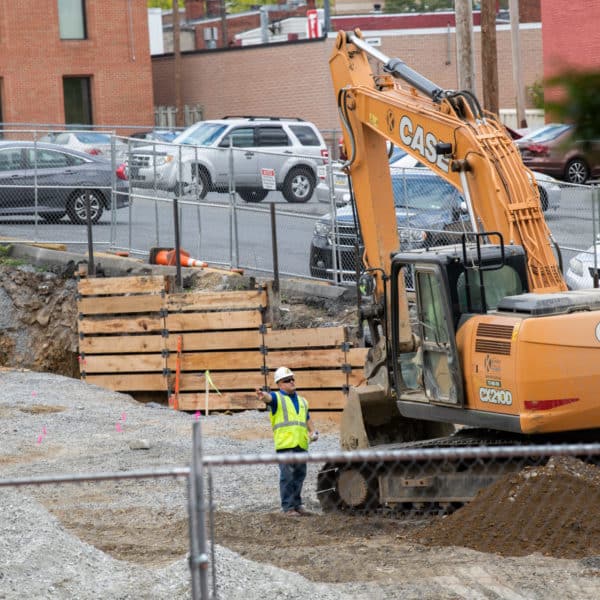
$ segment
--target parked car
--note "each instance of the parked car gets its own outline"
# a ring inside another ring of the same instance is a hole
[[[538,172],[534,172],[533,174],[538,187],[542,209],[545,213],[549,210],[557,211],[560,207],[561,190],[559,181],[548,175]],[[333,176],[336,205],[340,206],[350,202],[350,196],[347,176],[341,169],[334,166]],[[390,168],[428,169],[424,164],[402,150],[395,148],[390,157]],[[317,200],[324,203],[331,203],[329,190],[328,186],[324,182],[317,187],[316,194]]]
[[[578,289],[588,289],[594,287],[594,276],[596,272],[600,276],[600,241],[594,246],[590,247],[585,251],[579,253],[569,261],[569,267],[565,275],[565,280],[569,289],[577,290]]]
[[[104,210],[111,208],[113,181],[116,182],[115,197],[116,209],[129,205],[129,188],[123,168],[114,175],[111,162],[101,157],[80,152],[51,144],[17,141],[2,141],[0,145],[0,215],[27,215],[38,214],[42,220],[55,222],[67,215],[74,224],[85,224],[87,220],[87,193],[89,197],[91,221],[96,224]]]
[[[462,197],[454,187],[431,171],[418,169],[408,170],[403,169],[392,173],[392,182],[401,250],[407,250],[460,242],[461,236],[456,234],[471,230],[465,203]],[[352,205],[347,205],[335,210],[335,227],[331,214],[326,214],[316,223],[310,248],[309,268],[312,277],[324,279],[332,279],[334,240],[337,244],[338,268],[347,275],[347,279],[351,279],[356,270],[356,247],[357,235]]]
[[[530,133],[514,142],[520,150],[524,164],[533,170],[544,173],[574,184],[584,184],[591,178],[600,177],[600,140],[581,141],[574,137],[574,129],[572,125],[551,123]]]
[[[321,134],[314,124],[300,119],[268,117],[226,117],[222,119],[202,121],[191,126],[173,140],[174,146],[161,146],[137,148],[130,158],[129,167],[133,185],[144,188],[154,188],[181,193],[192,191],[201,199],[210,191],[227,191],[232,172],[237,192],[246,202],[259,202],[267,196],[269,190],[263,187],[263,176],[267,171],[274,180],[273,186],[282,192],[288,202],[306,202],[311,198],[318,180],[318,168],[328,161],[328,152]],[[230,147],[233,147],[233,169],[230,165]]]
[[[141,142],[164,142],[171,143],[181,132],[181,131],[165,129],[155,129],[151,130],[132,133],[129,137],[135,139],[137,144],[137,139]]]
[[[101,155],[110,160],[113,146],[112,138],[111,134],[92,131],[65,131],[63,132],[50,132],[40,138],[41,142],[56,144],[93,155]],[[119,164],[127,151],[127,145],[115,136],[114,145],[116,156],[116,160]]]

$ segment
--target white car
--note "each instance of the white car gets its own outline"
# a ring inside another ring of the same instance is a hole
[[[569,289],[575,290],[582,289],[589,289],[594,287],[594,273],[600,274],[600,241],[595,245],[595,255],[593,246],[578,254],[569,261],[569,267],[565,275],[565,280]]]
[[[267,196],[269,189],[279,189],[288,202],[303,203],[310,199],[319,180],[319,168],[328,162],[328,151],[321,134],[314,124],[298,118],[258,117],[227,117],[196,123],[177,136],[170,145],[161,144],[136,148],[130,157],[129,174],[133,187],[154,188],[184,194],[193,191],[201,200],[209,191],[226,192],[233,177],[237,193],[247,202],[259,202]],[[263,180],[269,176],[269,187]]]
[[[542,208],[545,213],[549,210],[557,211],[560,206],[561,189],[559,181],[552,177],[542,173],[534,172],[534,176],[538,186]],[[404,169],[423,169],[427,168],[421,162],[402,150],[395,148],[390,158],[390,167],[395,170]],[[333,166],[334,190],[336,202],[338,206],[348,203],[350,199],[349,188],[346,175],[340,168],[339,164],[337,169]],[[317,187],[316,196],[319,201],[325,203],[331,203],[329,191],[325,181]]]
[[[107,133],[92,131],[65,131],[63,132],[51,132],[41,137],[39,141],[47,143],[52,143],[89,154],[111,159],[111,154],[114,144],[115,156],[117,163],[122,161],[127,151],[127,145],[115,137],[113,142],[113,136]]]

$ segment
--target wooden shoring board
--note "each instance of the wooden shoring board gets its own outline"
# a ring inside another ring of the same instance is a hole
[[[258,310],[251,311],[233,311],[198,313],[176,313],[167,315],[165,325],[168,332],[209,331],[240,329],[257,329],[262,323],[262,315]]]
[[[166,346],[167,339],[163,337],[160,333],[155,334],[141,335],[91,336],[85,336],[80,340],[79,345],[80,353],[91,354],[108,354],[123,353],[132,354],[148,352],[149,353],[160,353]],[[173,338],[173,350],[176,350],[176,338]]]
[[[78,313],[81,315],[99,315],[103,314],[110,315],[130,313],[140,313],[159,312],[165,307],[165,300],[162,295],[154,294],[148,294],[146,295],[112,296],[92,297],[85,297],[78,301]]]
[[[86,355],[85,359],[82,363],[82,369],[86,374],[95,373],[139,373],[143,372],[150,373],[163,373],[165,359],[159,354],[132,354],[116,355]],[[173,361],[173,370],[175,364]]]
[[[352,348],[347,352],[337,349],[328,349],[304,350],[300,352],[292,350],[282,350],[269,352],[266,356],[266,365],[270,370],[274,370],[284,364],[294,371],[301,368],[310,368],[316,365],[323,367],[336,367],[347,364],[353,367],[361,367],[364,365],[365,349],[361,348]]]
[[[146,333],[155,332],[159,334],[163,331],[165,318],[156,315],[150,316],[121,317],[105,318],[84,318],[79,320],[79,332],[86,335],[101,334],[140,333]]]
[[[266,308],[267,304],[267,293],[263,290],[252,290],[248,291],[229,291],[205,293],[200,292],[169,294],[167,298],[167,308],[169,312],[190,311],[221,310],[242,309],[248,310]]]
[[[253,330],[236,330],[212,332],[182,333],[184,351],[207,350],[252,349],[258,351],[262,344],[262,335],[258,329]],[[178,334],[170,334],[166,340],[166,348],[170,351],[176,351]]]
[[[166,278],[163,276],[133,276],[129,277],[91,278],[83,278],[78,283],[78,291],[81,296],[102,295],[135,294],[147,293],[156,294],[163,292],[166,288]]]
[[[182,354],[181,371],[190,371],[203,372],[207,370],[211,371],[228,370],[233,367],[237,370],[249,370],[253,369],[260,370],[263,364],[263,356],[256,350],[248,351],[214,352],[185,352]],[[167,360],[167,368],[175,370],[175,355],[171,354]]]
[[[158,373],[129,374],[99,375],[86,375],[85,379],[86,383],[92,384],[116,391],[162,391],[166,392],[168,388],[168,382],[166,377]]]
[[[257,399],[255,392],[242,393],[227,392],[220,395],[215,392],[210,392],[208,396],[208,410],[238,410],[265,409],[265,403]],[[300,395],[305,395],[309,405],[309,410],[343,410],[347,398],[341,390],[322,390],[304,394],[300,390]],[[206,393],[201,391],[196,393],[180,393],[179,398],[179,410],[205,410],[207,405]]]
[[[363,373],[357,369],[348,374],[339,369],[323,370],[295,371],[296,382],[300,390],[317,390],[331,388],[341,389],[347,382],[351,385],[359,385],[364,378]],[[210,371],[209,376],[213,383],[220,391],[245,390],[253,390],[266,384],[265,377],[260,371],[240,371],[216,372]],[[183,372],[181,376],[180,390],[185,391],[197,391],[204,390],[206,385],[205,372]],[[266,382],[271,388],[275,388],[272,377],[268,377]]]
[[[324,327],[308,329],[268,330],[265,334],[265,346],[270,349],[291,348],[332,347],[340,347],[346,340],[347,336],[345,327],[341,326],[339,327]]]

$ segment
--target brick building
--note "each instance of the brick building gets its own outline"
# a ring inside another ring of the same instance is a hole
[[[328,62],[334,43],[334,36],[312,40],[225,49],[207,50],[182,53],[181,79],[183,104],[202,105],[204,117],[208,119],[221,117],[226,114],[263,114],[297,116],[313,121],[322,129],[339,129],[339,118],[332,89]],[[454,31],[443,29],[378,31],[379,50],[388,56],[402,58],[410,66],[445,89],[456,89],[458,85]],[[542,60],[541,27],[539,23],[524,24],[521,29],[521,56],[526,58],[522,63],[522,78],[525,86],[531,86],[542,77],[543,69]],[[497,32],[500,102],[500,108],[515,108],[515,91],[511,63],[511,35],[509,25],[500,25]],[[173,74],[173,55],[153,57],[154,91],[156,103],[160,105],[174,105]],[[480,32],[475,30],[474,39],[475,72],[480,75]],[[481,97],[481,78],[476,75],[477,93]]]
[[[59,0],[21,0],[17,2],[3,2],[0,14],[0,123],[32,123],[109,125],[120,124],[152,126],[154,122],[152,77],[146,0],[81,0],[81,4]]]
[[[544,73],[546,78],[574,69],[583,70],[600,70],[600,29],[598,25],[600,21],[600,2],[596,0],[578,0],[570,2],[566,11],[564,0],[544,0],[542,4],[543,38]]]

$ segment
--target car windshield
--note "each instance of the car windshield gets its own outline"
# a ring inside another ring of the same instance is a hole
[[[521,144],[527,142],[541,143],[551,141],[553,140],[571,128],[571,125],[563,124],[549,124],[524,136],[519,141]]]
[[[416,177],[400,177],[392,177],[392,182],[396,208],[407,208],[421,210],[437,210],[459,205],[462,198],[456,189],[451,185],[442,179],[436,176],[426,177],[422,176]]]
[[[406,156],[407,156],[407,152],[402,149],[395,146],[394,147],[390,156],[389,157],[389,163],[393,163]]]
[[[76,139],[82,143],[89,144],[100,144],[98,143],[106,144],[110,144],[111,137],[107,134],[90,132],[84,132],[80,133],[76,133],[72,134],[76,137]]]
[[[212,145],[216,139],[220,136],[222,132],[226,129],[227,125],[215,123],[203,123],[198,126],[190,129],[183,132],[173,140],[173,143],[180,144],[204,146]]]

